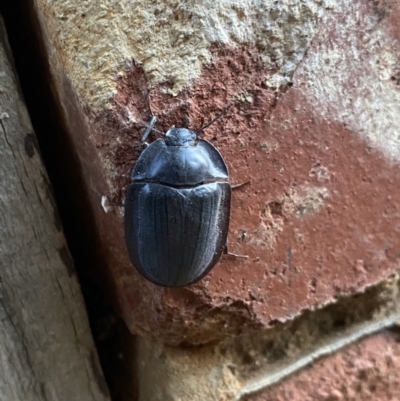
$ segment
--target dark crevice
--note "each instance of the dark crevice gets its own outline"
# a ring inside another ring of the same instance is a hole
[[[92,331],[98,350],[103,369],[114,400],[122,399],[116,390],[115,373],[120,371],[121,362],[119,346],[115,336],[121,337],[121,331],[127,335],[125,326],[107,302],[104,296],[95,284],[90,272],[105,271],[99,249],[94,221],[76,152],[68,136],[63,114],[61,110],[49,66],[48,58],[40,31],[40,25],[32,1],[16,0],[12,1],[0,0],[0,12],[3,17],[14,62],[14,67],[19,78],[21,89],[37,138],[40,151],[54,191],[54,195],[68,244],[81,285],[87,308]],[[36,147],[35,141],[31,140],[26,145],[29,153]]]

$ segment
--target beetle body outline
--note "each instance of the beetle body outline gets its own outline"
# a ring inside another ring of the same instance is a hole
[[[158,139],[147,146],[141,154],[131,174],[132,182],[128,189],[125,202],[125,236],[128,252],[133,265],[148,280],[158,285],[166,287],[184,287],[199,281],[214,267],[226,247],[230,215],[231,191],[227,166],[220,152],[209,142],[201,138],[197,138],[196,133],[186,128],[172,128],[165,135],[165,139]]]

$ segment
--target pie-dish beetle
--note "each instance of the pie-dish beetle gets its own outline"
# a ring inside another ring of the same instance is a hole
[[[185,128],[170,128],[164,138],[155,140],[143,150],[131,174],[132,182],[127,191],[125,202],[125,236],[127,248],[132,264],[145,278],[158,285],[166,287],[184,287],[199,281],[213,268],[226,248],[230,216],[231,188],[227,166],[219,151],[208,141],[198,137],[198,133],[226,113],[227,107],[221,114],[205,126],[195,132]],[[152,128],[156,117],[153,117],[141,139],[144,143]]]

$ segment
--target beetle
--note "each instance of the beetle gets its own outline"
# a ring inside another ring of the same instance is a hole
[[[131,173],[131,183],[127,190],[125,201],[125,239],[130,260],[140,274],[153,283],[166,287],[184,287],[199,281],[214,267],[223,252],[227,252],[227,238],[229,226],[231,197],[231,189],[227,165],[217,148],[196,134],[225,114],[228,107],[221,114],[209,123],[195,132],[186,128],[170,128],[164,138],[160,138],[149,144],[145,143],[155,121],[154,116],[141,139],[147,146],[140,155]]]

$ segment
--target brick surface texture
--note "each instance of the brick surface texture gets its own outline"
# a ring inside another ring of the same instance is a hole
[[[356,344],[348,347],[333,355],[316,362],[313,365],[283,382],[257,395],[248,398],[247,401],[362,401],[370,400],[381,401],[396,401],[400,399],[400,331],[394,332],[383,332],[365,339]]]

